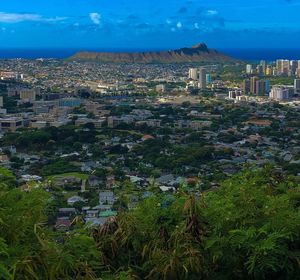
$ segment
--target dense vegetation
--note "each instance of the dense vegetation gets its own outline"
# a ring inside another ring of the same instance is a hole
[[[74,223],[72,231],[67,233],[57,233],[47,226],[47,217],[52,200],[50,194],[40,188],[25,192],[16,187],[13,175],[5,169],[1,169],[0,204],[0,279],[300,279],[300,262],[300,186],[291,178],[286,178],[269,167],[259,170],[251,168],[225,181],[218,190],[203,193],[200,198],[190,195],[188,186],[182,186],[176,195],[163,195],[154,190],[152,195],[141,203],[135,210],[122,213],[101,227],[93,230],[83,227],[79,217]]]

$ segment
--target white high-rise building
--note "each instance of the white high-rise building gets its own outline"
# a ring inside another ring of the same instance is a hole
[[[269,95],[269,98],[275,100],[279,101],[286,100],[290,99],[291,95],[291,88],[290,88],[283,86],[273,86]]]
[[[207,73],[205,68],[203,67],[201,67],[199,71],[199,88],[201,89],[205,89],[206,87],[206,75]]]
[[[252,74],[252,65],[251,64],[247,64],[246,67],[246,73],[248,74]]]
[[[189,79],[196,80],[198,80],[198,69],[196,68],[190,68],[189,71]]]

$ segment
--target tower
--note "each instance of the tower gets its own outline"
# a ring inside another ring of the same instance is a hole
[[[189,71],[189,79],[196,80],[198,80],[198,72],[197,68],[190,68]]]
[[[250,82],[250,93],[255,94],[256,94],[256,82],[258,81],[258,77],[251,77]]]
[[[205,89],[206,87],[206,69],[203,67],[201,67],[199,71],[199,88],[201,89]]]
[[[251,74],[252,72],[252,65],[251,64],[247,64],[246,67],[246,72],[247,74]]]

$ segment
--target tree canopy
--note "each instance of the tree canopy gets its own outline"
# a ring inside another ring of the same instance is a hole
[[[204,191],[200,197],[190,193],[190,188],[182,186],[175,195],[156,193],[141,202],[136,209],[122,212],[102,226],[92,229],[86,228],[75,224],[72,231],[65,233],[58,233],[47,225],[47,216],[45,210],[51,201],[51,195],[40,188],[25,192],[17,188],[5,188],[6,180],[1,184],[0,195],[0,275],[4,279],[176,279],[300,279],[300,250],[300,185],[291,177],[286,177],[269,167],[258,169],[250,168],[224,181],[217,190]],[[12,175],[7,171],[7,177]]]

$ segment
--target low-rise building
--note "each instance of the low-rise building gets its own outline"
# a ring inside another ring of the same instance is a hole
[[[18,129],[24,127],[24,122],[22,118],[14,117],[11,117],[7,118],[0,118],[0,126],[1,130],[14,132]]]

